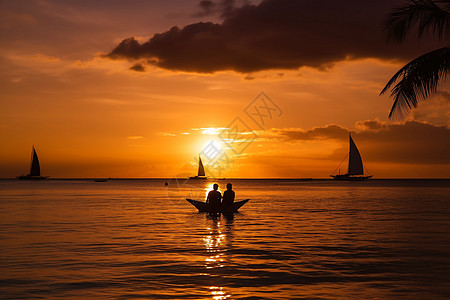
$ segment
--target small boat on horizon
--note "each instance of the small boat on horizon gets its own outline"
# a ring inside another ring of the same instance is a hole
[[[199,156],[199,160],[198,171],[198,175],[196,176],[192,176],[188,178],[190,179],[207,179],[206,175],[205,177],[205,172],[204,168],[200,155]]]
[[[94,182],[106,182],[109,180],[106,178],[97,178],[99,179],[94,179]]]
[[[34,145],[33,145],[31,157],[31,162],[30,173],[27,175],[22,175],[17,177],[18,179],[23,180],[43,180],[48,178],[48,176],[41,176],[40,173],[40,165],[39,161]]]
[[[348,170],[346,174],[329,175],[336,180],[345,181],[364,181],[374,176],[372,175],[364,175],[364,169],[361,156],[359,151],[350,134],[349,135],[349,153],[346,155],[349,157],[348,162]]]

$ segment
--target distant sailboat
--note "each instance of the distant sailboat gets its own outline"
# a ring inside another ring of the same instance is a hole
[[[27,175],[22,175],[17,177],[18,179],[27,180],[42,180],[47,178],[47,176],[41,176],[40,173],[40,166],[38,157],[35,149],[33,145],[31,162],[30,173]]]
[[[198,171],[198,175],[196,176],[189,177],[189,179],[207,179],[206,175],[205,177],[205,172],[203,164],[200,155],[199,158],[199,162]]]
[[[348,165],[348,170],[347,174],[339,175],[341,174],[335,175],[329,175],[336,180],[349,181],[363,181],[372,177],[374,175],[364,175],[364,169],[362,161],[361,156],[358,149],[350,134],[349,137],[349,151],[348,158],[349,156]]]

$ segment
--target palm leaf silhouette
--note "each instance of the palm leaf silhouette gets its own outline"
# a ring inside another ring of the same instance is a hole
[[[412,108],[417,108],[418,102],[424,100],[437,91],[437,87],[440,81],[446,78],[450,67],[450,45],[427,53],[413,60],[399,70],[388,82],[379,95],[383,94],[393,86],[390,96],[395,100],[389,114],[389,118],[402,119],[407,116]],[[385,29],[388,33],[387,40],[394,40],[399,42],[403,42],[411,32],[416,32],[419,39],[427,32],[431,32],[441,40],[449,40],[450,32],[450,0],[432,1],[434,0],[410,0],[408,4],[404,6],[396,8],[387,18],[385,24]]]
[[[395,100],[389,114],[389,118],[402,119],[408,115],[411,108],[416,108],[419,100],[424,100],[431,94],[436,92],[438,84],[441,80],[446,78],[450,67],[450,45],[430,52],[415,59],[403,67],[391,78],[382,91],[381,94],[385,93],[395,82],[399,82],[391,89],[391,97]]]

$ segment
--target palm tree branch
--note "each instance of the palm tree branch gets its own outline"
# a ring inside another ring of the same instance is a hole
[[[392,86],[390,97],[394,98],[394,102],[389,115],[390,118],[397,116],[401,118],[408,114],[410,109],[417,106],[418,100],[424,100],[430,95],[436,92],[438,84],[441,80],[445,79],[450,69],[450,45],[445,47],[429,52],[413,60],[400,69],[389,81],[381,92],[380,95],[385,93]],[[397,84],[393,86],[396,82]]]
[[[388,16],[385,22],[385,29],[388,33],[388,40],[395,40],[401,42],[405,40],[407,36],[417,24],[418,28],[418,37],[421,38],[425,32],[430,31],[441,39],[445,37],[446,39],[450,33],[450,0],[441,0],[437,1],[429,0],[411,0],[407,5],[395,8],[393,12]]]

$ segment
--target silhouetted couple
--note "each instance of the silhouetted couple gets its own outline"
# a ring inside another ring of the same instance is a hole
[[[206,202],[210,204],[210,214],[229,213],[233,213],[233,205],[235,197],[235,193],[232,189],[232,184],[228,182],[227,186],[227,190],[223,193],[223,198],[221,194],[218,190],[218,184],[213,184],[213,190],[209,192],[207,198]]]

